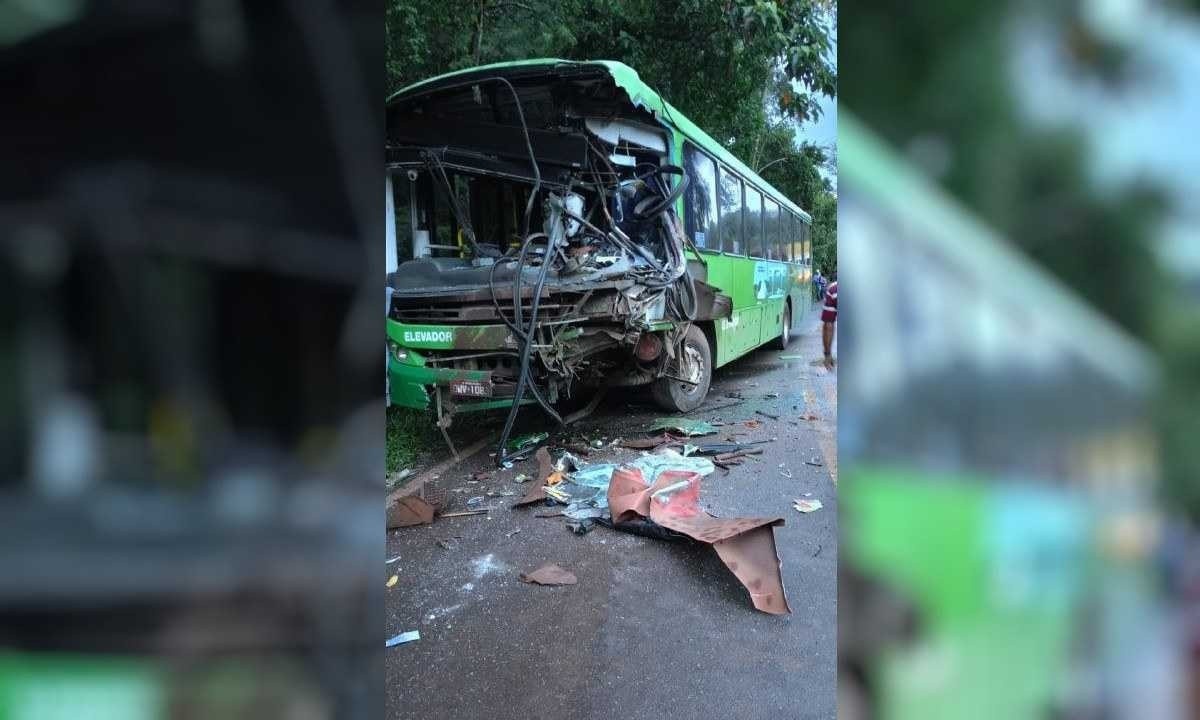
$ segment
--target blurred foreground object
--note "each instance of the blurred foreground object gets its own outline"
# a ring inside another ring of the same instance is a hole
[[[11,4],[0,9],[0,61],[6,100],[0,128],[5,150],[0,183],[0,433],[0,718],[112,717],[127,720],[174,717],[377,717],[382,706],[376,574],[381,553],[382,408],[378,400],[377,240],[383,230],[375,191],[363,196],[355,174],[378,178],[382,74],[365,71],[382,65],[381,8],[365,3],[77,2]]]
[[[852,291],[841,309],[839,452],[843,469],[839,617],[839,690],[845,717],[955,718],[1127,717],[1160,717],[1178,670],[1154,596],[1149,558],[1159,521],[1152,501],[1157,468],[1148,405],[1159,374],[1149,353],[1018,253],[884,147],[843,108],[839,126],[841,271]]]

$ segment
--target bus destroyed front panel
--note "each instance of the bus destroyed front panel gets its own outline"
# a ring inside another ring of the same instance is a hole
[[[587,389],[655,383],[655,398],[673,409],[690,409],[702,402],[712,369],[712,352],[704,324],[731,314],[731,299],[703,281],[704,266],[682,231],[676,208],[688,181],[672,162],[674,143],[667,126],[634,105],[603,67],[498,68],[435,80],[394,98],[388,109],[388,169],[395,194],[397,239],[402,257],[411,257],[388,279],[392,291],[388,322],[390,396],[394,403],[412,407],[437,406],[443,430],[454,412],[509,407],[508,433],[519,405],[535,403],[557,421],[556,403]]]

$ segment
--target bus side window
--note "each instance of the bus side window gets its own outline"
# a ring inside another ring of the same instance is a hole
[[[763,237],[763,210],[762,197],[760,192],[747,185],[745,189],[745,232],[746,254],[752,257],[764,258]]]
[[[780,243],[781,259],[786,262],[790,262],[792,258],[791,250],[792,246],[792,234],[794,227],[794,217],[789,210],[782,210],[780,221]]]
[[[780,210],[778,203],[767,198],[764,202],[764,258],[775,260],[782,259],[779,250],[779,232]]]
[[[801,228],[804,222],[798,217],[792,214],[791,219],[791,229],[789,241],[791,245],[791,256],[792,262],[799,264],[803,264],[804,258],[801,235]]]
[[[742,214],[743,204],[741,179],[731,173],[722,165],[720,173],[720,229],[722,240],[722,249],[727,253],[740,255],[745,253],[745,246],[743,241]]]
[[[810,235],[811,227],[807,222],[801,222],[802,239],[803,247],[803,255],[807,264],[811,267],[812,261],[812,248]]]
[[[689,186],[684,196],[685,208],[685,232],[698,248],[720,249],[720,241],[717,234],[717,178],[715,162],[689,142],[684,144],[684,165],[686,174],[689,180]]]

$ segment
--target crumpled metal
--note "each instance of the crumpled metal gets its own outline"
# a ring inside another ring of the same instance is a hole
[[[661,526],[712,546],[720,558],[748,591],[756,609],[771,614],[787,614],[791,612],[786,598],[773,528],[784,523],[784,518],[716,518],[703,511],[699,505],[700,473],[666,469],[648,486],[639,467],[623,466],[614,472],[609,485],[608,499],[614,525],[646,517]]]

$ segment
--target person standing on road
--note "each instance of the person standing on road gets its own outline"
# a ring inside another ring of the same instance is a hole
[[[814,297],[814,301],[820,301],[823,297],[825,287],[825,280],[819,268],[815,272],[813,279]]]
[[[824,366],[828,369],[833,369],[836,363],[832,354],[832,348],[836,326],[837,316],[837,293],[838,289],[837,274],[835,269],[830,275],[830,283],[826,289],[824,297],[824,304],[821,317],[822,323],[822,338],[824,354]]]

